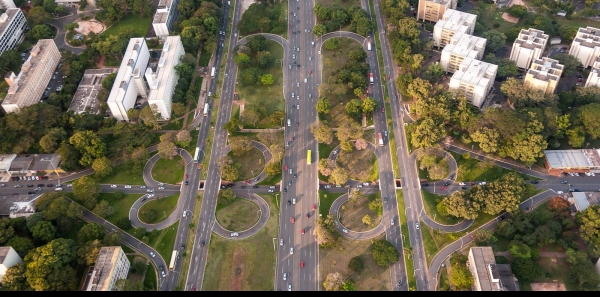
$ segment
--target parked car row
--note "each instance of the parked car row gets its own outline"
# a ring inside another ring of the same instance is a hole
[[[39,180],[48,180],[48,176],[17,176],[15,177],[11,177],[10,181],[21,181],[28,180],[26,181]]]

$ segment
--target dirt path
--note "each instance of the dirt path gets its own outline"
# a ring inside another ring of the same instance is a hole
[[[242,291],[243,282],[245,269],[245,264],[246,252],[241,249],[236,249],[234,252],[232,264],[232,271],[230,284],[229,291]]]

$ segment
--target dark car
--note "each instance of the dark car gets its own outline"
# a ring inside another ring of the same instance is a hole
[[[562,181],[561,184],[566,184],[569,182],[565,180],[566,181]]]
[[[445,182],[444,184],[445,186],[449,186],[451,184],[449,182]]]
[[[467,187],[463,187],[465,186],[461,187],[462,190],[467,190]]]
[[[430,185],[427,183],[424,184],[422,184],[422,187],[426,187]]]
[[[291,201],[289,199],[287,202],[287,205],[291,205]]]
[[[205,241],[204,239],[201,243],[202,247],[203,246],[205,245]]]
[[[36,186],[41,187],[45,187],[45,184],[39,184]]]
[[[537,184],[540,183],[536,180],[533,180],[532,179],[531,184]]]
[[[28,184],[27,187],[33,187],[35,185],[31,184]]]
[[[27,193],[29,194],[35,194],[35,192],[31,191],[29,192]]]
[[[53,187],[53,184],[47,184],[47,187]]]
[[[287,188],[284,188],[284,193],[287,193]]]
[[[44,180],[48,180],[48,176],[44,176],[43,178]]]
[[[232,187],[236,184],[229,184],[226,186],[231,187]]]
[[[295,65],[297,66],[297,69],[300,69],[300,64]]]
[[[188,181],[186,179],[185,184],[186,185],[188,185]]]
[[[292,185],[292,180],[290,180],[289,183],[289,185]]]
[[[256,185],[255,185],[252,187],[255,189],[260,187]]]
[[[185,246],[183,243],[181,246],[181,251],[185,250]]]
[[[295,174],[293,176],[295,180],[297,178],[297,174]]]
[[[244,189],[247,187],[244,185],[242,185],[241,188]]]
[[[505,218],[505,216],[502,216],[498,219],[500,220],[504,220]]]
[[[384,197],[384,202],[388,202],[388,197],[386,197],[388,196]]]

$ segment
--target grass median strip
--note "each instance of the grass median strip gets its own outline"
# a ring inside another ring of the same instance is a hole
[[[397,200],[399,213],[398,213],[400,220],[401,227],[401,231],[403,243],[403,247],[411,247],[410,243],[408,226],[406,217],[404,211],[405,207],[404,203],[404,199],[402,190],[396,190],[397,196]],[[414,267],[412,258],[410,254],[404,251],[400,251],[404,256],[405,265],[406,269],[407,279],[409,290],[414,291],[416,290],[416,280],[413,273],[414,271]]]
[[[187,276],[190,267],[190,263],[192,254],[186,252],[182,257],[180,274],[182,277],[180,277],[178,283],[177,288],[184,288],[187,277],[182,276]],[[192,217],[189,222],[198,222],[198,218],[201,211],[202,202],[203,196],[203,192],[199,191],[197,195]],[[186,247],[193,247],[195,239],[195,235],[189,235],[186,242]],[[188,226],[190,230],[190,234],[195,233],[197,227],[194,223],[190,223]],[[200,244],[202,240],[200,238],[197,244]]]

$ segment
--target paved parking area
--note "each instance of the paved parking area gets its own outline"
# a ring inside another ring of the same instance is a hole
[[[76,114],[87,112],[91,114],[98,114],[100,105],[100,103],[97,99],[98,93],[102,87],[101,82],[107,76],[118,71],[118,68],[105,68],[101,69],[89,69],[85,71],[81,81],[75,93],[68,111],[72,111]]]

